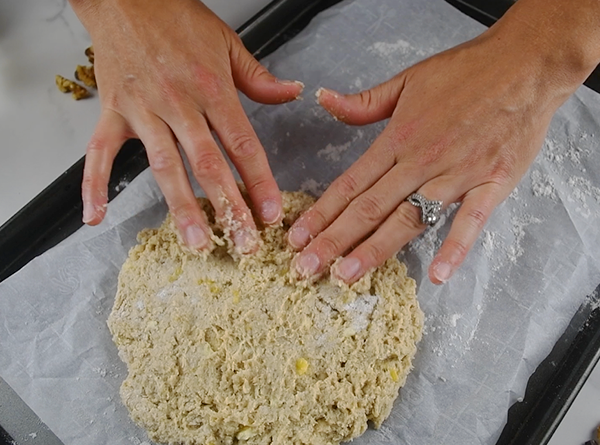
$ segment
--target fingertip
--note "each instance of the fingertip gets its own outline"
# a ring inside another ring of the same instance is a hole
[[[294,225],[288,233],[288,242],[292,248],[298,251],[302,249],[308,245],[310,241],[311,236],[309,231],[305,227],[298,225]]]
[[[297,254],[293,261],[293,266],[300,277],[305,278],[310,278],[316,276],[321,266],[321,261],[315,253],[311,252],[307,253],[304,252]]]
[[[342,102],[345,96],[335,91],[322,87],[315,92],[317,103],[327,111],[335,120],[345,121],[347,118],[350,110],[347,106],[343,106]]]
[[[267,72],[268,76],[266,75],[261,78],[257,78],[251,81],[235,84],[241,91],[253,101],[266,104],[278,104],[290,102],[301,98],[301,94],[305,87],[302,82],[295,80],[281,80]]]
[[[436,258],[432,263],[429,268],[429,277],[433,284],[440,285],[444,284],[451,278],[454,273],[454,267],[448,262],[442,259]]]
[[[336,261],[331,267],[330,270],[331,275],[336,278],[341,280],[347,284],[350,284],[360,279],[364,273],[362,263],[358,258],[352,257],[347,257]]]
[[[82,218],[82,222],[87,225],[94,226],[99,224],[104,218],[106,211],[107,204],[96,205],[89,203],[84,203],[84,205]]]
[[[262,220],[265,225],[277,225],[281,222],[282,218],[282,207],[280,203],[273,199],[267,199],[261,204],[260,209],[260,215]]]
[[[281,80],[268,71],[269,70],[258,62],[254,56],[244,48],[241,42],[233,55],[232,66],[232,76],[235,86],[253,101],[268,104],[275,104],[288,102],[298,98],[305,86],[302,82],[295,80]]]
[[[369,89],[363,90],[357,93],[344,95],[338,93],[332,90],[321,88],[316,92],[318,103],[335,118],[351,125],[363,125],[373,123],[391,117],[396,106],[401,93],[404,87],[404,76],[400,76],[399,78],[395,78]]]
[[[233,249],[236,254],[241,256],[255,253],[260,248],[260,237],[250,210],[237,187],[227,188],[220,187],[216,202],[212,202],[217,212],[217,221],[222,227],[229,242],[233,243]]]
[[[315,96],[318,104],[325,108],[327,111],[331,112],[330,109],[333,104],[333,102],[337,102],[342,96],[338,93],[332,90],[322,87],[321,87],[315,92]]]
[[[290,91],[293,95],[292,100],[297,99],[301,95],[305,88],[305,84],[303,82],[296,80],[282,80],[275,78],[275,82],[286,87],[290,87]]]
[[[185,244],[191,249],[197,251],[201,251],[207,249],[211,245],[210,237],[203,228],[196,224],[191,224],[179,230],[183,236]]]
[[[232,238],[235,246],[235,250],[237,254],[241,255],[245,255],[252,254],[257,252],[259,248],[259,238],[258,234],[256,230],[252,228],[243,228],[233,233]]]

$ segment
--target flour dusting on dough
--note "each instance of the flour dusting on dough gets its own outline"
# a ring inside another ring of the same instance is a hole
[[[422,331],[423,317],[415,296],[415,282],[406,276],[406,267],[394,257],[352,286],[340,286],[326,276],[315,283],[296,283],[290,276],[290,265],[295,254],[286,244],[286,230],[315,200],[298,192],[283,194],[284,223],[279,227],[259,227],[260,242],[258,253],[237,258],[228,247],[223,228],[215,221],[214,210],[204,198],[200,202],[209,219],[215,239],[220,240],[210,254],[197,255],[182,247],[170,216],[159,229],[142,231],[121,271],[115,304],[108,323],[121,358],[127,363],[128,375],[121,387],[121,397],[136,422],[146,428],[151,439],[163,443],[191,445],[250,444],[331,445],[357,437],[365,431],[370,420],[376,428],[388,417],[400,387],[404,385]]]

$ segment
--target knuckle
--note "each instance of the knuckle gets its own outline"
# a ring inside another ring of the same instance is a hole
[[[266,175],[262,175],[253,179],[250,183],[250,180],[246,185],[249,195],[263,195],[267,193],[276,186],[271,179],[271,178]]]
[[[152,155],[149,159],[152,170],[156,173],[162,173],[171,171],[175,169],[177,165],[177,161],[174,155],[171,150],[165,149],[157,149]]]
[[[392,143],[398,146],[402,146],[408,143],[415,134],[419,126],[418,122],[408,122],[401,125],[389,126],[389,131],[387,128],[385,132],[389,132],[388,136]]]
[[[176,80],[170,75],[164,75],[159,77],[158,86],[163,98],[170,103],[175,104],[180,104],[181,100],[182,95],[181,95],[179,86]]]
[[[420,167],[426,167],[440,160],[450,149],[450,145],[451,141],[446,138],[442,138],[433,143],[428,146],[426,150],[422,150],[419,154],[415,159]]]
[[[184,202],[171,203],[169,206],[171,212],[173,216],[178,223],[185,223],[197,219],[192,216],[197,212],[198,208],[198,204],[194,201],[186,201]]]
[[[397,210],[393,214],[395,219],[400,225],[405,227],[412,231],[419,232],[423,230],[423,225],[420,218],[419,212],[420,211],[413,206],[409,204],[408,205],[404,204],[399,206]]]
[[[262,65],[251,55],[247,60],[247,64],[246,71],[249,77],[252,79],[267,75],[268,76],[269,74],[268,70]]]
[[[230,39],[230,44],[233,50],[242,51],[245,49],[243,42],[243,41],[239,36],[238,34],[234,32],[230,32],[231,30],[230,28],[226,28],[223,33],[225,39]]]
[[[357,181],[353,174],[349,172],[346,172],[335,181],[334,189],[339,196],[345,200],[352,199],[359,194],[359,186]]]
[[[363,253],[366,259],[366,263],[370,265],[370,267],[376,267],[383,263],[387,258],[391,254],[388,254],[386,249],[382,248],[384,247],[374,242],[367,242],[362,246]]]
[[[339,256],[343,251],[342,247],[342,243],[336,237],[328,235],[324,235],[319,238],[316,246],[315,247],[318,252],[324,257],[329,258],[333,258]]]
[[[224,161],[219,153],[215,151],[202,151],[198,153],[190,160],[192,169],[195,175],[199,177],[207,177],[212,178],[220,176],[224,168]]]
[[[471,208],[467,210],[466,219],[469,225],[478,231],[482,230],[488,218],[487,212],[476,208]]]
[[[453,252],[449,257],[454,259],[453,263],[454,262],[457,264],[461,262],[466,256],[468,252],[469,248],[463,241],[453,238],[447,238],[444,243],[446,248]]]
[[[367,222],[376,223],[380,222],[385,217],[384,206],[380,198],[372,194],[363,195],[353,201],[353,210],[359,218]]]
[[[106,145],[104,139],[99,136],[95,135],[94,135],[87,144],[86,151],[89,155],[89,153],[100,152],[104,150]]]
[[[82,190],[85,192],[95,192],[98,187],[96,179],[94,175],[86,171],[85,170],[84,175],[82,181]]]
[[[116,94],[112,92],[108,92],[102,99],[102,104],[103,108],[111,110],[119,110],[121,107],[121,101],[118,94]]]
[[[368,109],[372,108],[374,104],[374,95],[373,95],[371,90],[369,88],[368,90],[364,90],[359,93],[360,100],[363,105]]]
[[[224,86],[225,83],[221,76],[213,72],[208,70],[201,64],[197,64],[192,68],[197,86],[204,94],[206,98],[213,98],[217,99]]]
[[[507,184],[513,177],[515,172],[515,168],[516,160],[514,155],[509,152],[505,152],[497,159],[492,164],[491,170],[490,174],[493,181],[501,185]]]
[[[248,134],[240,133],[241,134],[232,135],[229,146],[229,152],[232,157],[240,161],[244,161],[255,157],[259,151],[257,142],[253,137]]]
[[[306,226],[312,234],[317,233],[322,230],[329,225],[328,219],[327,217],[320,208],[318,204],[312,207],[301,216],[300,219]]]

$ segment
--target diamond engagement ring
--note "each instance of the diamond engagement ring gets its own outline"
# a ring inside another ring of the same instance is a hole
[[[418,193],[412,193],[406,200],[414,206],[420,208],[421,212],[421,223],[431,226],[437,223],[440,218],[440,214],[442,207],[443,201],[433,201],[429,200],[422,195]]]

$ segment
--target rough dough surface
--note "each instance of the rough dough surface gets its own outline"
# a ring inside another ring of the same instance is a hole
[[[282,227],[260,228],[261,244],[258,254],[234,261],[225,245],[217,248],[208,256],[194,255],[181,247],[169,217],[159,229],[142,231],[120,273],[116,301],[108,322],[121,357],[128,366],[128,375],[121,388],[121,396],[133,419],[145,428],[152,440],[172,444],[224,445],[229,444],[335,444],[357,437],[365,431],[369,419],[377,428],[386,419],[411,367],[411,361],[421,336],[423,316],[416,299],[414,281],[407,277],[405,266],[393,258],[351,287],[337,285],[326,276],[315,283],[295,282],[289,273],[293,252],[286,247],[285,235],[290,224],[314,201],[304,193],[283,193],[286,216]],[[216,236],[224,236],[215,223],[212,210],[206,200],[200,200],[210,219]]]

